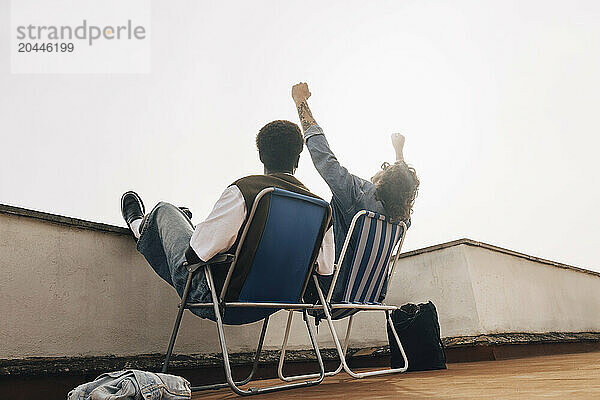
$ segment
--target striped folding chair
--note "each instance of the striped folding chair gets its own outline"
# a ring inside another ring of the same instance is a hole
[[[218,255],[208,262],[186,266],[189,272],[187,281],[179,308],[162,371],[166,373],[184,309],[207,307],[213,309],[223,357],[226,383],[192,387],[192,391],[230,387],[237,395],[251,395],[319,384],[324,378],[324,368],[312,327],[308,321],[307,309],[313,306],[304,302],[303,297],[314,267],[323,236],[331,217],[331,213],[328,203],[322,200],[275,188],[269,188],[260,192],[255,200],[234,255],[226,254]],[[319,364],[320,373],[315,375],[316,380],[258,388],[245,389],[240,387],[250,382],[257,368],[270,315],[281,309],[301,311],[304,315],[309,336]],[[248,377],[241,381],[234,381],[229,360],[224,329],[224,325],[243,325],[261,320],[263,324],[252,369]],[[212,303],[190,303],[187,298],[194,273],[204,270],[211,292]],[[211,270],[212,265],[231,263],[218,296]],[[246,238],[255,235],[260,238],[257,245],[250,245]],[[242,281],[240,285],[234,285],[229,283]]]
[[[340,259],[336,265],[330,289],[325,297],[315,275],[313,277],[321,305],[315,305],[310,313],[317,318],[326,319],[340,359],[340,364],[336,370],[326,372],[324,376],[332,376],[344,369],[351,377],[358,378],[376,375],[404,372],[408,369],[408,360],[391,319],[391,312],[399,307],[383,304],[380,300],[380,295],[385,294],[394,272],[396,261],[406,234],[407,227],[404,222],[393,222],[388,218],[372,211],[360,210],[353,218],[341,252]],[[404,366],[400,368],[378,370],[358,373],[351,370],[347,364],[346,357],[354,315],[360,311],[383,311],[404,359]],[[286,349],[294,310],[290,310],[280,356],[278,372],[280,379],[287,381],[308,379],[318,374],[314,374],[291,376],[284,376],[283,369]],[[342,319],[348,317],[348,322],[345,339],[342,346],[332,321]],[[348,269],[343,281],[337,282],[340,275],[341,266],[348,257],[352,261],[347,265]],[[332,299],[336,283],[344,289],[340,299]]]

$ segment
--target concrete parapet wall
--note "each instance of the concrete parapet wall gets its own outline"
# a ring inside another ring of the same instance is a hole
[[[464,239],[454,242],[434,246],[405,254],[399,259],[393,283],[393,294],[387,299],[399,304],[432,300],[438,309],[443,337],[486,335],[511,332],[539,333],[550,332],[600,332],[600,274],[590,271],[529,256],[471,240]]]
[[[179,300],[174,290],[157,276],[137,252],[132,238],[125,229],[0,205],[0,338],[0,359],[17,359],[29,357],[71,357],[112,355],[125,356],[165,352]],[[406,254],[399,260],[387,303],[394,304],[432,300],[438,308],[443,337],[450,337],[515,332],[600,332],[600,274],[532,258],[468,240],[462,240]],[[198,319],[186,311],[176,346],[176,353],[187,354],[216,353],[218,346],[215,325],[212,321]],[[355,322],[353,347],[381,346],[388,343],[382,313],[360,313]],[[246,352],[254,350],[261,324],[253,324],[245,328],[227,327],[231,352]],[[272,350],[280,346],[287,314],[280,312],[271,317],[265,348]],[[308,348],[308,340],[301,318],[297,314],[291,341],[292,349]],[[326,325],[321,325],[318,336],[322,347],[333,347]],[[340,334],[344,334],[343,324],[338,324]]]

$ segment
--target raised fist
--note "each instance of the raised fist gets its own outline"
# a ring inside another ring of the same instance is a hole
[[[403,148],[405,140],[405,138],[402,134],[398,133],[395,133],[391,135],[392,143],[395,150],[396,156],[396,161],[403,161]]]
[[[308,99],[311,95],[310,91],[309,91],[307,83],[303,82],[297,84],[292,87],[292,97],[295,103],[298,104]]]

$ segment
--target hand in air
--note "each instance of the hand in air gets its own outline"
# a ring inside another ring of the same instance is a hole
[[[308,99],[311,95],[310,91],[309,91],[307,83],[303,82],[297,84],[292,87],[292,97],[295,103],[298,104]]]
[[[402,134],[398,133],[393,133],[391,136],[392,143],[395,150],[396,156],[396,161],[403,161],[403,145],[404,147],[405,138]]]

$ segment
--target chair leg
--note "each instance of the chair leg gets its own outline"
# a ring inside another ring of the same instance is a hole
[[[304,320],[307,328],[312,345],[316,355],[319,366],[319,371],[318,380],[313,384],[319,384],[323,379],[325,375],[324,365],[318,346],[318,342],[317,342],[315,333],[313,329],[312,325],[310,325],[308,313],[306,309],[302,310]]]
[[[399,347],[400,350],[404,361],[404,365],[403,367],[398,369],[399,371],[397,372],[404,372],[408,369],[409,361],[407,357],[398,335],[391,318],[391,314],[388,309],[387,311],[386,309],[386,316],[387,322],[389,325],[391,329],[396,342]]]
[[[286,381],[290,381],[283,374],[283,368],[289,335],[290,330],[293,317],[293,310],[288,310],[288,316],[287,323],[282,345],[280,355],[278,366],[278,375],[281,380]]]
[[[259,363],[260,355],[262,351],[262,348],[264,341],[269,320],[269,315],[264,320],[257,348],[253,362],[253,366],[250,373],[246,379],[236,384],[240,386],[246,384],[251,381],[252,378],[256,372]]]
[[[350,341],[350,336],[353,323],[353,319],[355,314],[352,314],[349,318],[346,331],[346,335],[344,340],[343,351],[344,356],[346,356]]]
[[[165,359],[162,369],[162,373],[166,373],[168,365],[174,346],[182,318],[183,313],[186,307],[188,297],[191,286],[193,272],[190,272],[186,284],[173,329]],[[268,322],[268,316],[264,321],[256,353],[254,358],[253,367],[247,378],[235,384],[242,385],[247,383],[251,380],[257,369],[259,358],[261,353]],[[221,384],[209,385],[196,387],[193,389],[200,390],[216,389],[228,387],[229,383],[223,383]]]
[[[287,348],[288,339],[292,321],[293,314],[293,310],[290,310],[289,312],[287,324],[285,333],[282,345],[278,367],[278,375],[280,379],[286,382],[290,382],[298,380],[313,379],[321,375],[318,373],[300,375],[290,376],[286,376],[283,374],[283,370],[285,359],[285,355]],[[337,369],[333,371],[328,371],[324,373],[325,377],[333,376],[339,373],[343,369],[341,361]]]
[[[169,361],[172,354],[173,349],[180,324],[185,307],[191,284],[192,278],[192,272],[188,273],[188,277],[178,312],[173,329],[168,348],[162,369],[162,373],[166,373]]]
[[[408,361],[403,348],[398,337],[392,322],[389,310],[385,310],[387,323],[390,324],[396,341],[400,348],[405,362],[405,364],[402,368],[386,369],[357,373],[351,370],[348,365],[346,359],[345,354],[350,337],[351,323],[351,319],[349,322],[343,350],[339,341],[328,307],[324,307],[324,311],[330,331],[332,335],[343,367],[346,373],[355,378],[362,378],[370,376],[405,372],[408,367]],[[325,299],[319,287],[317,285],[317,292],[322,303],[325,304]]]
[[[328,325],[331,334],[337,351],[340,358],[340,364],[346,371],[349,369],[346,363],[345,354],[341,346],[332,320],[331,315],[323,294],[319,286],[316,276],[313,276],[315,283],[317,292],[319,296],[321,302],[324,306],[323,309]],[[349,340],[347,331],[347,338],[346,342]]]
[[[372,376],[396,373],[401,373],[406,371],[408,367],[408,360],[405,354],[404,350],[391,321],[388,310],[385,310],[386,314],[386,321],[391,324],[396,341],[401,350],[405,363],[403,367],[399,368],[391,368],[379,370],[363,372],[358,373],[351,370],[346,361],[346,352],[350,336],[351,326],[352,328],[351,321],[349,321],[346,337],[343,349],[339,345],[339,341],[336,336],[334,339],[339,356],[342,360],[341,364],[346,373],[354,378],[362,378]],[[330,316],[328,316],[328,323],[332,335],[337,335]]]
[[[317,356],[320,366],[321,374],[317,380],[260,388],[250,388],[246,390],[240,388],[233,380],[225,336],[223,323],[218,304],[218,299],[209,267],[205,266],[205,270],[213,300],[213,306],[215,313],[219,338],[223,356],[224,368],[227,381],[230,387],[236,394],[244,396],[278,391],[295,388],[311,386],[319,384],[324,379],[324,368],[315,338],[310,325],[306,322],[309,330],[309,335]],[[305,309],[304,311],[305,316],[307,316]],[[262,329],[266,331],[266,327]]]
[[[253,366],[250,373],[244,380],[236,382],[234,383],[238,386],[242,386],[246,384],[251,381],[255,373],[256,373],[263,344],[268,323],[269,317],[266,317],[263,322],[263,325],[256,352],[254,358],[253,362]],[[191,391],[194,392],[208,390],[212,390],[225,388],[230,386],[228,382],[224,382],[226,383],[222,383],[207,385],[197,386],[191,387]]]

